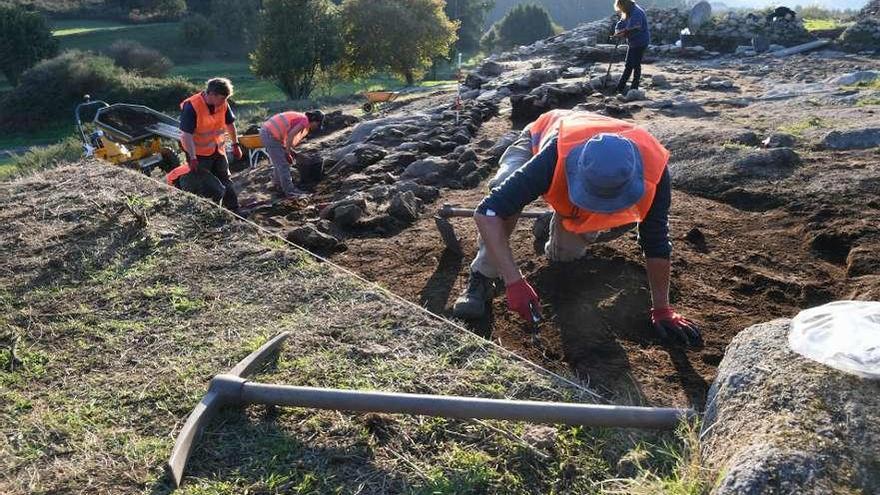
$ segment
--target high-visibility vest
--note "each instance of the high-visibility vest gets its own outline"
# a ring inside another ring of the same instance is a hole
[[[294,138],[290,146],[296,146],[305,138],[309,131],[309,122],[307,116],[301,112],[289,111],[274,115],[263,124],[263,127],[277,140],[283,144],[287,143],[290,130],[298,124],[302,124],[302,128]]]
[[[171,170],[166,176],[166,182],[170,185],[174,186],[175,181],[184,175],[188,174],[191,171],[188,163],[185,162]]]
[[[182,110],[187,101],[191,104],[196,114],[196,127],[193,133],[193,137],[195,145],[195,152],[197,156],[209,156],[217,152],[225,155],[226,116],[228,107],[227,101],[215,107],[214,113],[210,112],[203,93],[196,93],[179,104]]]
[[[557,161],[550,187],[543,197],[561,217],[563,228],[574,233],[599,232],[643,221],[652,206],[657,186],[668,163],[670,154],[657,139],[645,130],[631,123],[588,112],[565,110],[554,110],[544,114],[529,126],[532,139],[533,153],[537,153],[553,137],[557,138]],[[635,205],[610,214],[587,211],[573,204],[570,200],[565,166],[567,157],[573,148],[583,144],[594,136],[602,133],[612,133],[630,140],[636,145],[641,155],[643,165],[644,195]]]

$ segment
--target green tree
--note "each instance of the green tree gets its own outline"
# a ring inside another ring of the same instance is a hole
[[[251,53],[251,70],[259,77],[273,80],[290,99],[300,99],[308,97],[314,89],[318,72],[332,67],[341,56],[340,21],[338,8],[328,0],[265,0],[263,4],[264,9],[261,15],[260,32],[255,51]]]
[[[40,13],[27,11],[19,6],[0,6],[0,71],[12,85],[16,85],[22,73],[41,60],[55,56],[58,51],[58,41],[54,39],[45,18]]]
[[[350,76],[364,76],[380,71],[387,70],[404,78],[407,84],[412,85],[434,58],[446,56],[455,40],[456,23],[449,20],[444,11],[444,0],[346,0],[343,4],[343,26],[345,45],[344,65]]]
[[[242,43],[251,48],[257,37],[257,27],[254,21],[259,18],[260,0],[211,0],[210,19],[214,25],[221,26],[224,37],[232,41]]]
[[[555,35],[554,25],[547,10],[541,6],[529,4],[520,4],[511,9],[495,27],[496,44],[498,48],[506,49],[522,45],[529,45],[539,40]]]
[[[480,40],[488,12],[493,8],[495,0],[446,0],[445,13],[450,20],[459,22],[457,33],[457,40],[454,46],[454,52],[469,54],[477,52],[480,48]]]

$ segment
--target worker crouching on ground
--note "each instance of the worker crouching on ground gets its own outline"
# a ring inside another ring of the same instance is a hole
[[[222,203],[224,207],[234,212],[239,210],[238,198],[231,181],[225,147],[227,133],[233,144],[232,148],[234,159],[239,160],[243,156],[234,124],[235,117],[226,100],[234,93],[231,82],[223,77],[208,80],[205,90],[194,95],[181,102],[180,129],[182,133],[181,143],[187,158],[186,169],[173,170],[174,178],[168,179],[169,183],[176,181],[178,186],[182,189]]]
[[[508,306],[527,321],[532,321],[530,305],[540,309],[540,300],[517,266],[508,240],[524,207],[540,196],[554,209],[544,250],[551,261],[571,261],[583,257],[591,243],[612,240],[638,225],[639,242],[646,257],[647,273],[653,304],[650,314],[653,326],[662,338],[672,337],[693,344],[701,342],[700,330],[696,325],[674,311],[669,302],[671,244],[669,240],[668,216],[671,200],[671,186],[667,165],[669,153],[653,136],[643,129],[623,121],[587,112],[564,110],[554,110],[544,114],[528,126],[502,156],[497,174],[490,183],[491,192],[477,207],[475,219],[480,235],[479,252],[473,261],[467,288],[454,304],[453,313],[460,318],[473,319],[485,316],[494,292],[494,280],[499,277],[505,281]]]
[[[308,134],[322,128],[324,117],[323,113],[319,111],[312,111],[304,113],[289,111],[274,115],[264,122],[259,132],[261,141],[270,159],[273,168],[272,181],[274,185],[286,198],[295,199],[307,196],[308,193],[297,188],[292,181],[290,167],[294,160],[294,149]]]

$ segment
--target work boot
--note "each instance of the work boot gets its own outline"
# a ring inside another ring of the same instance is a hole
[[[494,280],[479,273],[471,270],[466,290],[456,299],[453,308],[453,316],[463,319],[473,320],[482,318],[488,314],[488,306],[494,296],[495,286]]]

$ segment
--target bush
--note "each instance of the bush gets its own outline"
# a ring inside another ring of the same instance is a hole
[[[155,77],[163,77],[167,76],[173,66],[173,63],[156,50],[144,46],[136,41],[130,40],[120,40],[112,44],[106,54],[112,58],[116,65],[142,76]]]
[[[204,16],[200,14],[194,14],[181,21],[181,33],[183,41],[190,45],[198,47],[204,47],[211,43],[216,37],[217,31],[214,25]]]
[[[555,35],[555,28],[548,12],[544,7],[528,4],[519,4],[508,12],[503,19],[494,26],[495,34],[495,48],[507,49],[522,45],[529,45],[537,41]]]
[[[58,50],[58,41],[53,38],[45,18],[39,13],[26,11],[22,7],[0,5],[0,71],[12,85],[17,84],[21,74],[42,59],[54,56]]]
[[[141,77],[114,65],[111,59],[86,52],[68,51],[54,58],[42,62],[25,72],[18,87],[4,95],[0,101],[0,129],[29,131],[43,125],[63,119],[70,119],[73,108],[87,94],[110,103],[121,102],[141,104],[160,110],[176,109],[180,101],[199,90],[196,86],[180,78],[165,79]]]

